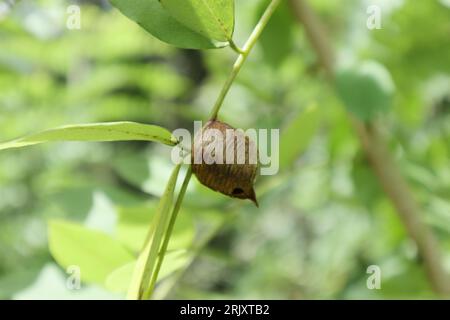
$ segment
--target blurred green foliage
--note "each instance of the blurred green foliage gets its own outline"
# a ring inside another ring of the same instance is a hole
[[[277,12],[231,90],[221,112],[222,119],[236,127],[281,128],[281,172],[274,177],[260,176],[256,189],[261,208],[220,196],[192,180],[179,216],[157,293],[159,298],[423,298],[434,297],[413,243],[409,239],[393,207],[381,190],[360,148],[345,114],[343,105],[318,70],[317,61],[302,31],[286,5]],[[9,9],[0,0],[0,141],[9,140],[22,135],[65,124],[125,120],[156,124],[171,129],[182,127],[192,130],[192,121],[206,118],[236,54],[230,49],[199,51],[177,49],[155,39],[104,1],[21,0]],[[127,257],[137,253],[171,170],[170,147],[138,142],[52,144],[0,153],[0,298],[123,298],[131,268]],[[450,271],[450,38],[450,8],[446,1],[370,1],[383,7],[382,30],[367,30],[366,25],[368,1],[311,1],[326,23],[341,65],[359,65],[364,61],[375,61],[392,79],[395,89],[385,95],[386,77],[362,83],[358,69],[350,75],[351,86],[366,83],[367,95],[360,90],[345,90],[346,94],[356,94],[351,101],[367,100],[367,105],[359,105],[365,117],[368,106],[392,105],[375,116],[388,137],[392,151],[421,204],[423,217],[436,233],[443,248],[444,264]],[[87,250],[98,251],[98,259],[81,266],[82,290],[67,290],[67,263],[49,254],[47,221],[58,221],[67,230],[51,245],[84,255]],[[235,42],[243,44],[267,0],[236,0]],[[81,5],[82,20],[81,30],[66,29],[67,7],[71,4]],[[81,224],[90,229],[90,242],[78,247],[63,244]],[[381,290],[368,290],[366,284],[368,265],[380,265],[382,272]],[[111,254],[117,261],[115,271],[99,267],[116,244],[122,254]],[[95,268],[94,277],[83,277],[83,269]]]

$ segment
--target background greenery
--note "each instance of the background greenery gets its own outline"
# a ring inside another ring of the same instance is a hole
[[[376,117],[389,138],[390,148],[421,205],[423,218],[433,229],[442,247],[445,267],[450,271],[450,3],[444,0],[414,1],[312,0],[311,4],[325,21],[343,69],[337,82],[344,99],[340,100],[319,71],[317,61],[300,25],[294,20],[289,7],[283,5],[274,16],[232,88],[220,114],[222,119],[236,127],[281,128],[281,169],[279,175],[259,177],[256,188],[261,208],[211,192],[193,179],[183,204],[157,294],[159,298],[428,298],[434,296],[421,265],[415,244],[408,238],[394,208],[379,187],[351,127],[341,101],[351,104],[345,97],[346,87],[369,82],[362,96],[351,97],[364,103],[364,109],[351,110],[362,117],[370,116],[377,107]],[[182,127],[192,130],[193,121],[206,118],[236,55],[230,48],[201,51],[178,49],[165,44],[149,35],[104,1],[21,0],[8,12],[5,1],[0,1],[0,141],[63,124],[128,120],[161,125],[172,130]],[[51,144],[0,153],[0,298],[123,298],[128,263],[139,250],[158,200],[171,172],[170,147],[140,142]],[[235,41],[242,45],[268,2],[264,0],[236,0]],[[81,290],[66,290],[66,252],[78,252],[83,259]],[[383,6],[382,30],[366,29],[366,7],[374,3]],[[82,30],[66,29],[67,5],[78,4],[82,7]],[[382,290],[368,290],[366,268],[374,263],[382,269]],[[69,237],[83,224],[93,231],[81,241]],[[361,65],[373,66],[369,81],[361,81]],[[120,244],[112,263],[104,251]],[[87,251],[96,259],[84,258]]]

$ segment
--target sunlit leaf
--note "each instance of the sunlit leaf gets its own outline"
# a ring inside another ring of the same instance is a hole
[[[173,17],[186,26],[207,38],[225,42],[230,40],[232,37],[234,29],[234,0],[160,0],[163,6]]]
[[[128,288],[131,281],[136,264],[135,261],[124,265],[113,271],[107,278],[105,284],[106,288],[114,292],[126,292]],[[176,251],[168,252],[165,258],[165,262],[162,267],[159,274],[158,278],[162,279],[168,276],[177,270],[181,268],[188,262],[189,258],[188,254],[183,250],[178,250]]]
[[[88,124],[70,125],[47,130],[34,134],[29,135],[18,139],[0,144],[0,150],[23,147],[46,142],[63,141],[127,141],[131,140],[154,141],[173,146],[177,143],[172,137],[170,132],[162,127],[131,122],[113,122],[109,123],[100,123]]]
[[[178,47],[196,49],[205,49],[223,47],[227,43],[218,43],[213,41],[190,29],[179,22],[175,19],[163,8],[158,0],[111,0],[109,1],[126,16],[137,23],[148,32],[160,40]]]
[[[62,221],[54,220],[49,222],[49,246],[51,254],[61,267],[66,268],[70,266],[75,266],[79,268],[81,279],[86,282],[103,285],[106,278],[112,271],[134,259],[133,255],[127,250],[117,241],[105,233],[88,229],[78,224]]]
[[[47,263],[41,270],[36,279],[30,281],[31,284],[26,288],[13,294],[12,299],[17,300],[113,300],[120,299],[120,296],[107,291],[99,286],[94,285],[88,286],[83,284],[78,290],[70,289],[67,284],[68,279],[68,275],[55,264],[53,263]]]

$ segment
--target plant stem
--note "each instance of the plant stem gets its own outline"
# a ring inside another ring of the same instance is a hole
[[[364,151],[380,184],[392,202],[409,235],[416,244],[423,261],[428,278],[436,294],[446,295],[450,294],[450,284],[448,275],[443,268],[438,243],[429,227],[422,221],[419,207],[407,183],[389,152],[388,148],[383,138],[374,124],[366,124],[349,115]],[[306,0],[290,0],[290,4],[296,18],[304,27],[307,36],[318,57],[319,61],[329,80],[333,83],[334,75],[334,54],[322,23]]]
[[[210,117],[210,120],[214,120],[217,119],[218,114],[226,96],[230,89],[236,77],[241,69],[249,54],[252,49],[256,43],[265,27],[269,21],[272,15],[282,0],[272,0],[257,24],[254,29],[252,33],[246,42],[240,53],[233,66],[232,70],[225,83],[212,110]],[[233,46],[234,42],[230,41],[230,45]]]
[[[230,39],[229,42],[230,47],[237,53],[239,54],[243,54],[244,53],[243,49],[242,49],[236,45],[236,43],[232,40],[234,39]]]
[[[224,85],[215,105],[212,110],[210,119],[216,119],[218,113],[229,90],[246,59],[271,17],[273,13],[282,0],[272,0],[260,20],[255,27],[252,33],[242,49],[241,49],[235,45],[234,41],[230,40],[230,45],[239,55],[233,67],[232,71]],[[192,168],[189,167],[170,217],[169,223],[159,252],[157,264],[151,278],[149,289],[150,295],[152,294],[164,259],[174,226],[192,175]]]
[[[163,296],[166,296],[170,293],[168,292],[173,290],[176,283],[183,277],[187,270],[193,263],[197,259],[201,252],[216,235],[229,223],[234,222],[241,211],[237,210],[245,204],[243,202],[234,203],[228,210],[228,214],[223,218],[223,220],[216,225],[212,229],[193,249],[193,254],[190,258],[187,264],[187,268],[182,269],[177,272],[170,288],[168,288]],[[263,196],[278,186],[287,178],[287,175],[280,175],[274,180],[272,179],[268,181],[260,186],[261,192],[261,196]]]
[[[160,249],[158,257],[159,257],[156,267],[151,279],[150,286],[150,293],[152,294],[163,262],[173,230],[179,212],[188,186],[192,175],[192,169],[193,168],[189,167],[179,193],[173,209],[171,213],[170,219],[164,238],[163,242]]]

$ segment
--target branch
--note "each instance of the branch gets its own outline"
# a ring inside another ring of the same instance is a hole
[[[410,237],[416,243],[419,253],[422,258],[427,275],[433,289],[437,294],[444,295],[450,294],[450,284],[448,276],[443,267],[438,243],[431,230],[421,219],[421,211],[406,181],[391,156],[383,138],[374,124],[368,125],[349,115],[364,151],[386,195],[390,198]],[[331,82],[334,78],[334,54],[323,26],[321,22],[306,0],[288,0],[296,19],[303,25],[307,36],[318,57],[321,65]]]
[[[236,45],[231,41],[232,48],[235,47],[234,50],[240,53],[233,67],[232,71],[226,81],[222,89],[210,115],[210,119],[215,120],[217,117],[224,100],[232,85],[236,77],[241,69],[249,54],[252,49],[256,43],[265,27],[269,21],[271,17],[282,0],[272,0],[262,16],[242,49],[238,49]]]

